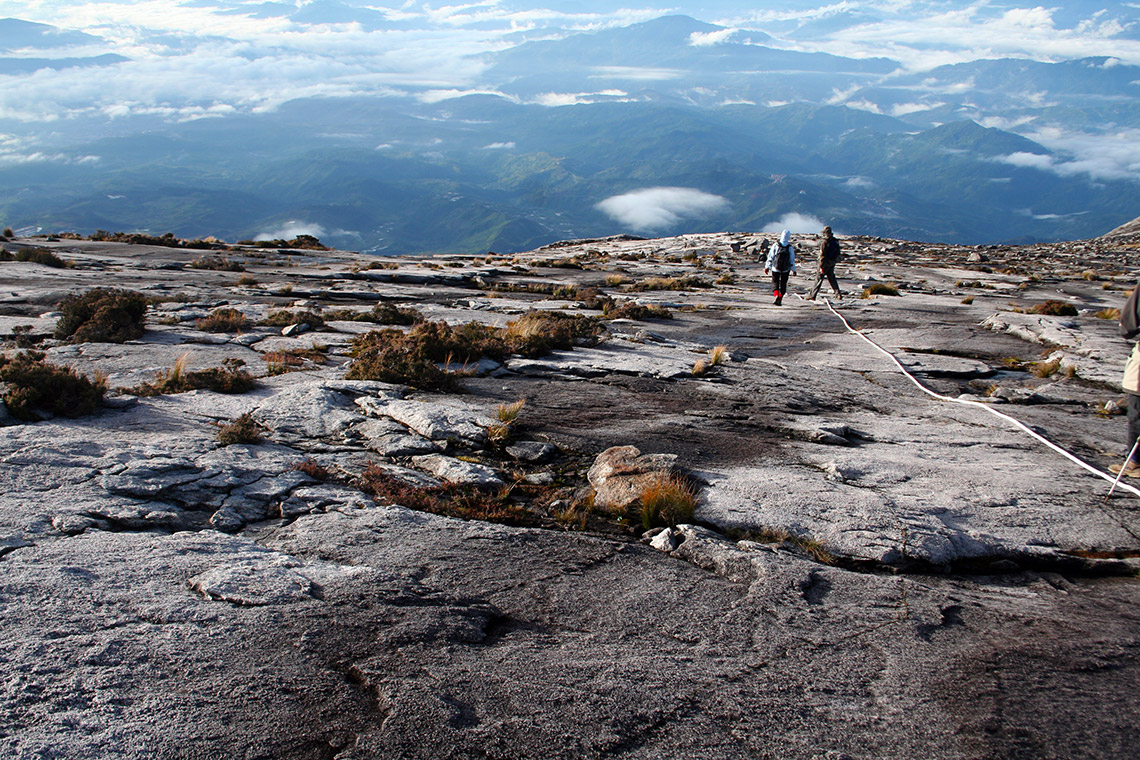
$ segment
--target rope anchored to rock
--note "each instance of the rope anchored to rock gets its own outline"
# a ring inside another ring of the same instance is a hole
[[[855,329],[832,305],[828,298],[823,298],[824,303],[831,312],[842,321],[848,331],[858,336],[891,360],[906,377],[924,393],[938,400],[956,403],[982,409],[1006,421],[1092,474],[1102,478],[1113,485],[1110,495],[1118,488],[1140,497],[1140,489],[1119,481],[1121,476],[1114,477],[1089,464],[1030,428],[1025,424],[1011,416],[998,411],[988,404],[968,399],[956,398],[940,394],[926,387],[891,353],[859,330]]]

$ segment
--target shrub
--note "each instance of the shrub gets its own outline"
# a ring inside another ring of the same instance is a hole
[[[866,300],[877,295],[892,296],[899,296],[900,292],[896,287],[882,283],[874,283],[864,288],[860,297]]]
[[[400,307],[387,303],[377,303],[368,311],[363,312],[345,309],[330,312],[325,316],[326,320],[370,322],[378,324],[401,325],[411,325],[425,320],[422,315],[417,309],[406,307]]]
[[[431,487],[418,487],[394,477],[381,468],[371,464],[360,477],[360,487],[385,503],[396,504],[416,510],[466,519],[475,519],[512,524],[520,524],[527,521],[527,513],[522,507],[507,500],[509,488],[493,493],[485,491],[469,485],[447,484]]]
[[[145,296],[133,291],[118,289],[96,288],[81,295],[69,296],[59,303],[57,309],[63,313],[57,324],[55,336],[73,343],[88,342],[107,342],[120,343],[140,338],[145,331],[144,323],[147,304]]]
[[[1063,301],[1051,299],[1033,306],[1029,309],[1029,313],[1036,314],[1056,316],[1077,316],[1079,312],[1076,307],[1069,303]]]
[[[321,348],[315,346],[311,348],[299,348],[281,351],[270,351],[262,354],[262,359],[266,362],[268,374],[274,376],[304,369],[307,362],[314,364],[323,364],[326,359],[327,347]]]
[[[651,277],[629,286],[629,290],[634,292],[664,290],[689,290],[699,288],[711,288],[714,284],[698,276],[686,275],[682,277],[665,278],[661,277]]]
[[[258,282],[256,278],[251,275],[247,274],[243,274],[237,281],[237,285],[246,287],[256,285]]]
[[[640,321],[651,319],[672,319],[672,314],[669,310],[662,307],[639,304],[632,301],[626,301],[620,304],[609,306],[603,309],[603,317],[607,319],[628,319]]]
[[[135,395],[149,396],[178,393],[202,389],[229,394],[246,393],[257,384],[252,376],[242,368],[244,364],[242,360],[234,358],[224,360],[222,366],[193,371],[187,371],[189,353],[181,355],[169,370],[159,372],[153,383],[146,383],[128,390]]]
[[[191,262],[190,267],[198,269],[205,269],[222,271],[245,272],[244,265],[224,257],[216,256],[203,256]]]
[[[518,319],[510,322],[502,333],[511,352],[531,358],[541,356],[551,351],[569,349],[579,344],[595,344],[606,330],[596,319],[557,312],[534,311],[523,315]]]
[[[226,307],[217,309],[208,316],[198,319],[196,323],[198,329],[209,332],[236,332],[248,328],[252,323],[248,317],[237,309]]]
[[[11,227],[6,227],[3,231],[2,235],[8,238],[12,238],[15,237],[15,233]]]
[[[284,327],[295,324],[306,323],[314,329],[323,327],[325,323],[324,317],[320,314],[311,310],[298,310],[281,309],[270,312],[260,323],[265,326],[271,326]]]
[[[293,465],[292,469],[303,473],[317,480],[325,481],[332,478],[332,474],[327,467],[321,465],[312,458],[307,458]]]
[[[228,446],[234,444],[253,444],[260,443],[263,438],[264,427],[252,418],[252,414],[248,412],[241,415],[230,423],[222,426],[219,430],[217,437],[218,442],[223,446]]]
[[[40,247],[25,247],[19,249],[13,254],[12,259],[16,261],[33,263],[54,268],[66,268],[68,263],[50,251],[49,249]]]
[[[12,415],[23,420],[35,420],[39,418],[35,410],[42,410],[54,415],[73,417],[90,414],[98,408],[105,391],[105,383],[100,379],[90,380],[69,367],[56,365],[44,362],[44,354],[37,352],[20,352],[13,358],[0,356],[0,383],[8,384],[3,399]]]
[[[691,521],[696,507],[696,497],[693,487],[684,479],[678,475],[662,473],[644,485],[640,495],[642,525],[647,529],[661,525],[674,526]]]

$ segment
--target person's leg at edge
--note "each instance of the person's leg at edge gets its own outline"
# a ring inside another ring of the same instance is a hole
[[[1140,435],[1140,395],[1128,393],[1127,398],[1127,428],[1126,453],[1130,452]],[[1134,477],[1140,478],[1140,448],[1123,466],[1124,474]],[[1121,464],[1114,464],[1109,469],[1114,473],[1119,473],[1122,468]]]

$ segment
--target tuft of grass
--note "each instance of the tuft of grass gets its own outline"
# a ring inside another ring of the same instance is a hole
[[[496,418],[503,423],[510,425],[514,424],[517,420],[525,404],[525,399],[520,399],[510,403],[502,403],[498,405],[496,413]]]
[[[972,304],[974,301],[974,296],[969,296],[965,298],[959,303],[961,303],[967,305]]]
[[[607,274],[605,278],[605,284],[610,287],[618,287],[625,283],[628,279],[624,274],[618,273]]]
[[[1052,376],[1060,370],[1062,361],[1060,357],[1042,362],[1033,362],[1030,366],[1030,372],[1034,375],[1041,378],[1047,378]]]
[[[1096,312],[1095,316],[1100,319],[1106,320],[1119,321],[1121,314],[1121,310],[1118,308],[1107,308]]]
[[[232,358],[224,360],[222,366],[193,371],[187,370],[189,354],[185,353],[178,358],[170,369],[158,372],[153,383],[144,383],[126,391],[134,395],[147,396],[178,393],[202,389],[229,394],[246,393],[256,385],[254,378],[243,368],[244,363],[241,359]]]
[[[1034,314],[1057,316],[1077,316],[1079,312],[1076,307],[1069,303],[1058,300],[1051,299],[1035,305],[1029,308],[1028,312]]]
[[[247,274],[243,274],[237,281],[237,285],[242,286],[252,286],[258,284],[258,280],[251,275]]]
[[[28,351],[19,353],[14,357],[0,356],[0,383],[4,386],[3,399],[10,413],[18,419],[32,421],[39,419],[38,410],[59,416],[76,417],[95,413],[105,393],[105,381],[98,377],[92,381],[69,367],[51,364],[44,361],[45,353]]]
[[[877,295],[888,296],[899,296],[900,293],[897,287],[883,283],[874,283],[865,287],[861,294],[861,298],[868,299]]]
[[[644,484],[640,494],[641,512],[641,520],[643,527],[647,529],[659,526],[674,526],[691,521],[696,508],[697,501],[694,489],[687,481],[678,475],[663,473]]]
[[[723,363],[729,358],[728,347],[725,345],[717,345],[712,348],[710,352],[709,359],[710,364],[715,366]]]
[[[120,289],[96,288],[79,295],[68,296],[56,306],[62,314],[57,323],[55,337],[72,343],[89,342],[107,342],[120,343],[141,338],[145,330],[146,298],[141,293]]]
[[[802,552],[810,556],[822,564],[831,565],[835,563],[835,558],[820,541],[809,537],[795,535],[785,530],[766,527],[765,528],[744,530],[736,529],[729,529],[725,534],[737,541],[750,541],[767,544],[777,543]]]
[[[223,447],[235,444],[259,444],[263,439],[264,428],[261,424],[254,420],[251,413],[246,412],[231,422],[221,426],[217,435],[217,440]]]
[[[199,330],[210,332],[238,332],[249,327],[252,323],[250,319],[240,311],[233,308],[225,307],[214,310],[209,316],[198,319],[195,324]]]
[[[710,365],[707,359],[702,358],[697,360],[694,364],[691,370],[691,374],[695,377],[700,377],[706,375],[710,369]]]

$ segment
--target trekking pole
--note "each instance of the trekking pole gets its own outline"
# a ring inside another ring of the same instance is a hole
[[[1128,463],[1132,461],[1132,457],[1140,446],[1140,437],[1138,437],[1127,457],[1122,465],[1120,470],[1109,492],[1104,499],[1106,503],[1113,494],[1123,475]]]

